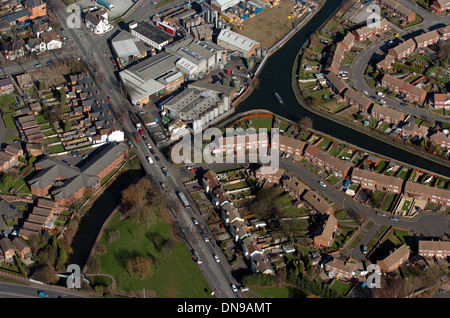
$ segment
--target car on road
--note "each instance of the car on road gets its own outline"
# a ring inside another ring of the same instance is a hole
[[[396,217],[391,217],[389,219],[394,221],[398,221],[400,220]]]
[[[383,216],[384,218],[385,214],[385,213],[377,211],[376,214],[380,216]]]
[[[111,102],[112,100],[113,99],[109,96],[107,96],[108,101]]]
[[[146,144],[149,149],[153,148],[152,147],[150,143],[148,143]]]
[[[195,225],[198,225],[199,224],[196,218],[194,217],[192,217],[192,220]]]
[[[377,95],[384,98],[385,96],[385,94],[381,92],[377,92]]]
[[[220,262],[220,261],[219,257],[215,254],[213,254],[213,256],[216,262]]]
[[[147,161],[150,163],[148,164],[152,164],[153,163],[153,159],[152,158],[148,156],[147,159]]]
[[[231,284],[231,289],[232,287],[233,292],[237,292],[238,291],[237,287],[233,284]]]
[[[204,233],[202,233],[202,237],[205,242],[209,242],[209,237]]]
[[[53,60],[49,60],[45,63],[48,65],[52,64],[53,62]]]
[[[386,101],[382,99],[378,100],[380,101],[380,103],[384,105],[385,103],[386,105]]]
[[[48,296],[48,294],[43,291],[38,291],[38,296],[41,297],[47,298]]]
[[[365,90],[364,90],[361,92],[367,95],[369,95],[369,93]]]
[[[35,63],[35,68],[39,68],[43,65],[41,63],[37,63],[36,65]]]
[[[322,187],[326,187],[326,184],[322,181],[320,179],[319,183]]]
[[[151,154],[154,155],[155,155],[155,151],[152,149],[150,149]]]
[[[161,159],[157,156],[155,156],[155,160],[159,162],[160,160]]]
[[[163,182],[160,183],[162,189],[165,190],[167,189],[166,184]]]
[[[170,176],[170,172],[166,169],[168,168],[162,167],[161,169],[165,176],[168,177]]]
[[[362,252],[363,254],[367,254],[367,245],[363,245],[362,248]]]

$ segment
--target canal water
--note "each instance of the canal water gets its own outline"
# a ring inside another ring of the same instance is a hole
[[[372,152],[415,166],[421,167],[439,174],[450,177],[450,168],[410,152],[394,146],[345,126],[309,111],[299,103],[292,88],[292,69],[299,50],[309,38],[336,10],[343,1],[328,0],[320,11],[315,14],[307,24],[301,29],[280,49],[270,57],[259,75],[259,86],[242,102],[238,105],[236,113],[241,113],[257,109],[265,109],[295,122],[299,122],[304,117],[310,117],[313,121],[313,128],[317,130]],[[282,97],[284,104],[280,105],[274,96],[275,90]]]
[[[144,174],[144,170],[127,170],[117,177],[94,202],[89,210],[83,216],[77,232],[74,238],[71,246],[73,253],[70,257],[69,264],[76,264],[83,268],[103,224],[120,202],[121,198],[121,191],[138,181]]]

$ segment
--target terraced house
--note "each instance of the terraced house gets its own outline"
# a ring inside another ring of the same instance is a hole
[[[320,168],[331,171],[339,178],[344,178],[349,174],[350,166],[341,160],[318,148],[312,145],[308,145],[306,149],[304,154],[304,158],[319,166]]]
[[[395,177],[380,174],[370,171],[357,168],[354,168],[351,174],[351,182],[360,184],[362,187],[374,190],[378,190],[399,193],[402,191],[403,180]]]
[[[382,86],[396,93],[400,94],[404,96],[409,100],[420,104],[424,103],[427,96],[427,91],[426,91],[411,84],[407,83],[400,79],[394,77],[388,74],[384,74],[382,81]]]
[[[420,240],[418,244],[418,253],[423,257],[430,258],[434,257],[439,258],[445,258],[450,256],[450,241],[432,241]]]
[[[422,184],[409,181],[406,181],[405,185],[404,194],[409,197],[413,197],[433,203],[443,205],[450,206],[450,192],[449,190],[433,187]]]

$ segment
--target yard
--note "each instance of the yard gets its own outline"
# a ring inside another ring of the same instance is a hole
[[[111,219],[99,244],[106,246],[106,253],[102,255],[94,254],[101,266],[100,272],[115,276],[118,291],[131,293],[142,292],[144,289],[150,293],[154,292],[157,298],[202,298],[209,297],[211,292],[197,265],[193,260],[191,255],[184,242],[174,237],[172,231],[172,226],[159,219],[157,223],[148,227],[142,223],[138,224],[130,218],[119,220],[119,212]],[[129,260],[139,256],[151,259],[151,272],[148,277],[141,279],[135,274],[130,275],[126,267]],[[108,244],[106,233],[117,230],[121,236],[114,241]],[[173,248],[168,249],[163,246],[170,240],[175,240]]]

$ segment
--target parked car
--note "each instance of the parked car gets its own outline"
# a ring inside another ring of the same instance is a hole
[[[218,256],[214,254],[213,256],[216,262],[220,262],[220,260]]]
[[[238,291],[236,286],[233,284],[231,284],[231,289],[232,287],[233,292],[237,292]]]
[[[198,186],[194,186],[193,189],[197,191],[202,190],[202,187]]]
[[[322,181],[320,179],[319,183],[322,187],[326,187],[326,184]]]
[[[107,96],[108,101],[111,102],[112,100],[110,96]]]
[[[385,215],[385,213],[377,211],[376,214],[384,217]]]
[[[6,238],[8,237],[8,233],[4,230],[1,231],[3,236]]]
[[[364,90],[361,92],[367,95],[369,95],[369,93],[365,90]]]
[[[155,156],[155,160],[159,162],[160,160],[161,159],[157,156]]]
[[[377,92],[377,95],[384,98],[385,96],[385,94],[381,92]]]
[[[202,238],[203,238],[205,242],[209,242],[209,240],[208,236],[204,233],[202,233]]]
[[[153,148],[152,147],[150,143],[147,143],[148,150],[149,149]]]
[[[194,217],[192,217],[192,220],[195,225],[198,225],[199,224],[196,218]]]
[[[160,183],[162,189],[165,190],[167,189],[165,188],[167,188],[165,183],[163,182]]]
[[[88,156],[89,155],[85,154],[82,156],[82,159],[86,159]]]
[[[155,151],[152,149],[150,149],[151,154],[155,155]]]
[[[394,221],[398,221],[400,220],[396,217],[391,217],[389,219]]]
[[[382,99],[380,99],[380,103],[384,105],[385,103],[386,105],[386,101]]]
[[[16,211],[18,211],[17,207],[13,206],[15,205],[10,205],[10,208]]]

